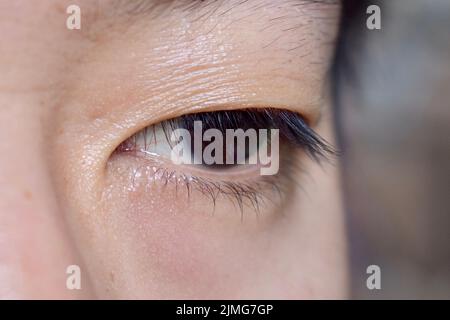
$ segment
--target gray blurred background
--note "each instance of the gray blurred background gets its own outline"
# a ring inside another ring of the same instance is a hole
[[[450,0],[387,0],[366,2],[380,4],[382,11],[382,30],[366,31],[364,16],[352,22],[351,40],[346,50],[353,70],[340,71],[352,74],[339,84],[339,124],[345,159],[344,179],[349,217],[349,228],[351,248],[353,297],[363,299],[392,298],[421,299],[450,299],[450,44]],[[381,267],[381,290],[368,290],[366,286],[366,267],[372,263]]]

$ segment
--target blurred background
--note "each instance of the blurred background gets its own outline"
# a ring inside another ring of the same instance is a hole
[[[389,298],[424,299],[450,299],[450,10],[450,0],[421,0],[345,1],[344,22],[334,72],[337,123],[343,152],[346,197],[351,250],[353,298],[366,299]],[[366,25],[366,7],[375,3],[381,7],[381,30],[367,30]],[[368,290],[366,286],[366,268],[373,263],[381,267],[381,290]]]

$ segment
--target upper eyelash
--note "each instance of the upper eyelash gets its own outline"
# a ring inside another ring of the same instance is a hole
[[[311,128],[303,117],[297,113],[282,109],[267,108],[261,109],[250,108],[230,111],[221,111],[205,112],[183,115],[177,118],[164,121],[161,124],[166,136],[170,138],[170,131],[178,128],[193,129],[194,121],[201,121],[205,130],[209,128],[215,128],[223,132],[227,129],[279,129],[280,138],[293,145],[302,148],[313,159],[318,162],[331,156],[337,154],[337,151]]]
[[[171,144],[170,135],[172,130],[179,128],[192,129],[195,121],[201,121],[205,130],[209,128],[216,128],[223,132],[227,129],[246,129],[250,128],[257,129],[279,129],[280,138],[294,146],[301,148],[315,161],[320,162],[338,154],[334,147],[320,136],[308,125],[306,120],[300,115],[294,112],[282,109],[275,109],[271,108],[261,109],[250,108],[230,111],[217,111],[196,113],[184,115],[179,117],[163,121],[160,124],[164,132],[167,142]],[[136,140],[133,144],[133,138],[136,138],[136,134],[119,146],[116,150],[123,151],[131,151],[130,149],[136,148]],[[145,138],[149,130],[153,130],[153,136],[155,136],[155,124],[143,129]],[[148,147],[147,140],[144,147]],[[148,141],[150,145],[153,141]]]

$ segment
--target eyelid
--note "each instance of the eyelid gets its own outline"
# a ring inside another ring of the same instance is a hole
[[[126,140],[116,149],[116,153],[130,153],[143,158],[150,158],[151,161],[160,162],[159,164],[168,167],[175,167],[177,171],[182,171],[196,173],[200,175],[213,177],[219,180],[225,176],[221,171],[226,172],[226,177],[231,180],[235,176],[243,175],[247,176],[258,176],[261,168],[260,161],[247,162],[244,166],[237,164],[233,166],[228,166],[223,162],[215,167],[209,166],[203,163],[199,166],[194,164],[175,164],[170,161],[174,145],[174,141],[171,140],[175,129],[189,129],[193,130],[192,124],[199,120],[207,126],[214,127],[214,129],[225,134],[225,130],[230,129],[237,129],[242,126],[248,124],[230,121],[231,117],[226,118],[228,121],[226,125],[224,119],[218,119],[220,112],[186,115],[173,119],[167,120],[145,128]],[[189,151],[189,158],[194,155],[190,153],[191,147],[190,145],[186,147],[184,152]],[[213,118],[218,121],[220,125],[225,125],[225,127],[219,127],[216,121],[212,121]],[[253,160],[257,160],[254,154],[249,155]],[[255,122],[253,126],[258,126]],[[224,138],[223,143],[227,143]]]
[[[195,203],[202,200],[209,200],[212,205],[212,213],[218,201],[231,201],[241,213],[241,220],[245,208],[249,208],[258,214],[260,209],[267,204],[274,204],[281,203],[286,193],[292,190],[290,186],[292,182],[291,176],[296,168],[290,165],[285,167],[284,172],[274,176],[242,177],[238,180],[220,179],[213,177],[194,175],[168,167],[163,163],[152,162],[150,158],[146,158],[144,163],[139,157],[123,155],[114,155],[109,163],[109,169],[117,175],[117,179],[124,179],[124,189],[141,197],[145,197],[151,193],[157,194],[161,192],[165,194],[173,192],[172,198],[180,198],[184,201]]]
[[[197,174],[217,179],[224,179],[225,177],[229,180],[239,179],[239,176],[245,175],[247,177],[255,177],[260,175],[261,166],[255,154],[249,155],[254,161],[244,165],[237,165],[232,167],[222,168],[223,170],[219,168],[214,169],[204,165],[199,166],[186,164],[173,164],[170,160],[172,149],[174,145],[170,138],[171,132],[167,132],[173,129],[180,124],[158,123],[140,131],[128,139],[117,148],[116,153],[125,153],[132,154],[138,157],[145,158],[156,165],[175,168],[174,170],[178,171],[189,172],[193,174]]]
[[[243,125],[250,127],[280,128],[279,168],[281,172],[287,169],[282,167],[292,165],[289,158],[295,157],[292,153],[294,147],[305,152],[311,158],[317,162],[330,159],[329,157],[336,154],[335,150],[309,127],[300,115],[284,110],[274,110],[268,109],[262,110],[246,109],[235,111],[223,111],[222,116],[231,119],[235,116],[234,121],[225,122],[221,119],[217,122],[218,112],[211,112],[185,115],[174,119],[170,119],[143,129],[128,139],[117,148],[115,153],[127,153],[147,161],[147,165],[157,168],[165,168],[172,173],[183,173],[181,178],[190,177],[201,177],[224,182],[235,180],[259,179],[261,174],[261,166],[258,160],[255,165],[238,165],[232,171],[224,167],[212,170],[203,165],[178,165],[171,162],[171,155],[170,132],[164,131],[172,128],[183,127],[183,122],[187,122],[184,126],[199,119],[209,123],[209,127],[221,127],[222,131],[228,126],[235,127],[243,124],[236,119],[236,112],[240,112],[241,121],[243,114],[249,116],[255,120]],[[152,134],[146,139],[151,140],[153,135],[160,146],[151,145],[156,141],[145,141],[143,137],[146,137],[148,132]],[[165,149],[165,153],[157,153],[161,148]],[[140,136],[140,144],[135,141]],[[159,139],[154,133],[158,133]],[[154,128],[158,126],[158,131]]]
[[[164,131],[166,138],[170,137],[170,129],[179,128],[192,128],[194,121],[201,121],[206,127],[220,129],[223,133],[227,129],[249,128],[260,129],[280,129],[280,138],[296,147],[303,148],[310,157],[317,161],[320,161],[330,156],[336,155],[336,150],[326,141],[321,137],[308,125],[308,121],[300,114],[284,109],[264,108],[260,109],[252,108],[248,109],[230,110],[225,110],[187,114],[160,122],[155,125],[161,125]],[[152,126],[145,128],[134,135],[131,138],[152,127]]]

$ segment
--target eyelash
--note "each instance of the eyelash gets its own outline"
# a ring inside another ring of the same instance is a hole
[[[268,108],[264,109],[245,109],[229,111],[219,111],[190,114],[167,120],[160,123],[166,137],[169,143],[170,131],[179,128],[190,129],[195,121],[202,121],[204,128],[215,128],[223,132],[227,129],[279,129],[280,141],[280,154],[285,154],[286,149],[294,147],[303,150],[310,158],[319,163],[336,154],[335,150],[324,140],[311,129],[303,117],[296,113],[285,110]],[[163,186],[171,182],[175,183],[177,192],[180,182],[185,186],[188,198],[194,189],[209,198],[215,207],[217,198],[222,195],[233,202],[239,209],[242,217],[244,207],[249,206],[259,213],[259,208],[267,201],[274,202],[273,193],[277,194],[280,199],[285,192],[284,186],[292,182],[293,172],[299,169],[299,164],[295,160],[280,156],[280,172],[273,176],[262,176],[257,179],[236,182],[232,181],[220,180],[186,174],[161,166],[155,171],[148,173],[157,175]],[[140,157],[135,141],[137,133],[120,145],[116,150],[115,154],[131,154]],[[154,125],[143,130],[154,130]]]

